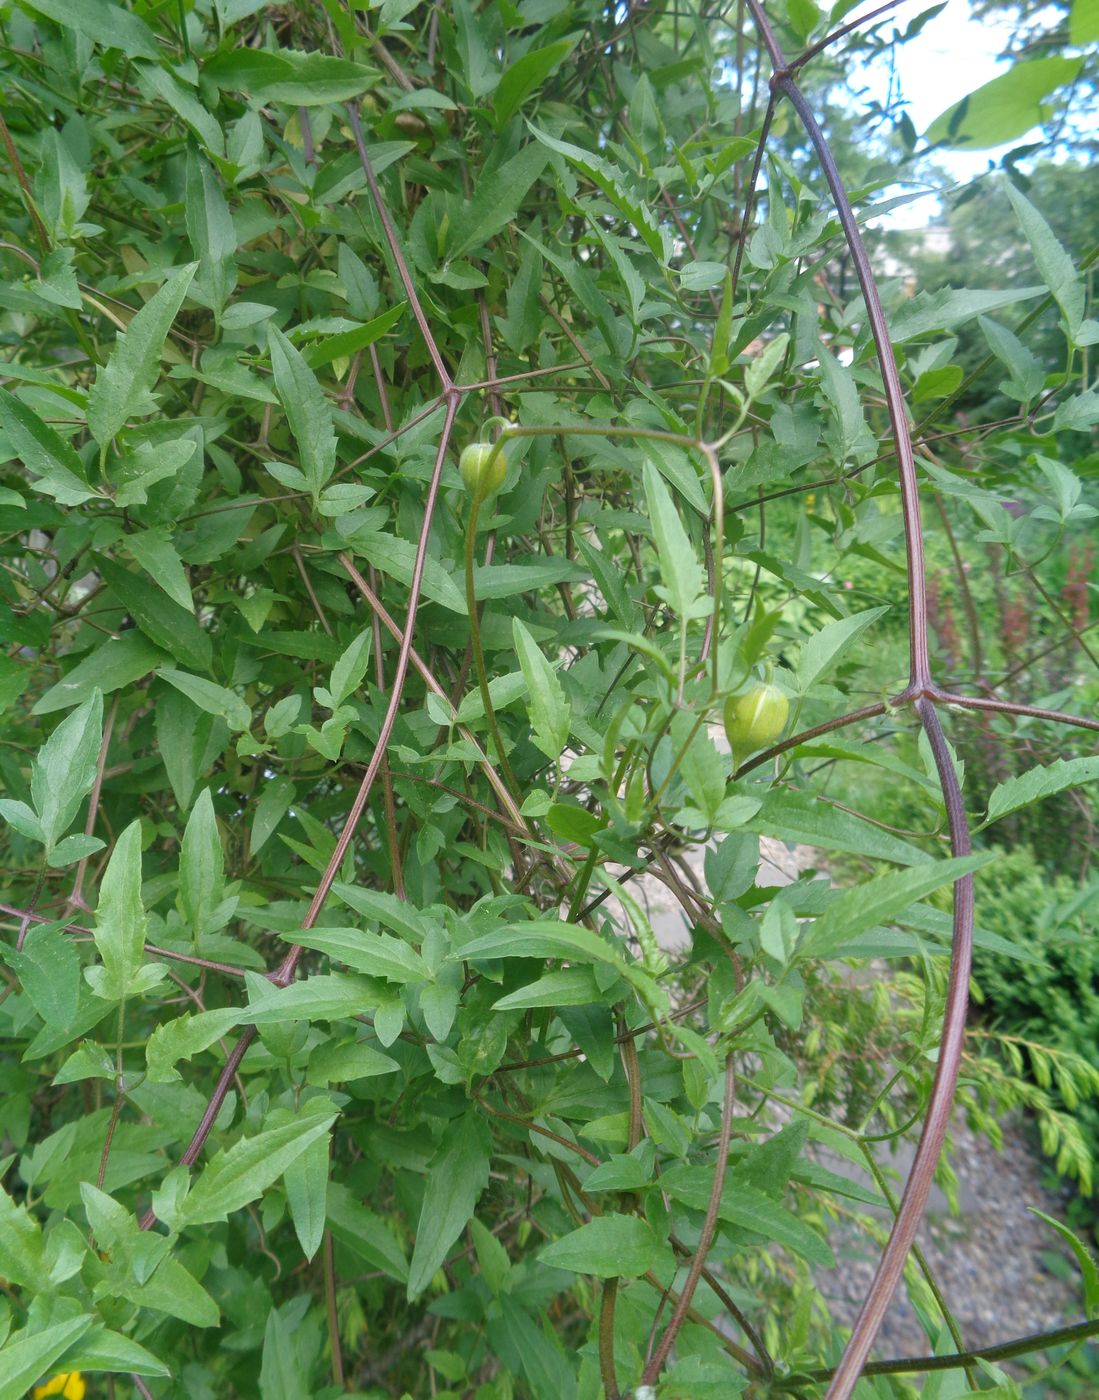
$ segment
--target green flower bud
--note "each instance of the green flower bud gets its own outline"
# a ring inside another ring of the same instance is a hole
[[[758,683],[741,696],[728,698],[724,710],[724,722],[726,734],[735,753],[744,754],[770,746],[779,739],[786,725],[789,713],[789,702],[781,690],[770,684]]]
[[[466,488],[474,497],[485,497],[497,491],[503,483],[507,469],[506,449],[502,446],[496,447],[489,443],[479,442],[470,444],[461,453],[459,467]]]

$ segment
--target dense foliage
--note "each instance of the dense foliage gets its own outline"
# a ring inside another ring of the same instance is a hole
[[[0,190],[0,680],[4,901],[0,1007],[0,1400],[40,1393],[293,1399],[343,1394],[520,1397],[822,1395],[845,1347],[819,1293],[840,1219],[880,1234],[877,1205],[896,1208],[874,1155],[949,1091],[961,1046],[939,1032],[965,1016],[969,881],[1052,795],[1064,868],[1087,871],[1097,692],[1084,535],[1095,514],[1093,343],[1086,282],[1021,184],[999,183],[1028,273],[919,290],[898,276],[882,285],[918,459],[902,494],[905,417],[873,341],[856,238],[787,101],[768,103],[768,55],[748,12],[559,0],[279,4],[256,0],[1,0],[4,182]],[[1086,1185],[1093,1160],[1072,1111],[1097,1085],[1080,1043],[1052,1047],[1059,1101],[991,1020],[965,1053],[963,1098],[991,1133],[1006,1105],[1035,1111],[1049,1152]],[[1041,934],[981,922],[976,937],[985,973],[1072,995]],[[965,1350],[935,1281],[913,1263],[906,1282],[938,1354]],[[846,18],[789,0],[769,20],[790,56]],[[982,363],[969,334],[979,333],[1001,372],[995,418],[952,416]],[[923,1394],[1014,1393],[999,1367],[967,1357]],[[859,220],[881,190],[848,115],[834,125],[860,179]],[[912,1369],[896,1365],[832,1393],[912,1395]],[[800,849],[799,873],[778,886],[760,840]],[[827,51],[898,40],[889,19]],[[916,1220],[937,1143],[899,1217]],[[654,926],[649,899],[661,887],[681,916]],[[912,830],[875,809],[906,791]],[[1089,1316],[1099,1304],[1095,1271],[1079,1246]],[[993,634],[1015,598],[1027,627]]]

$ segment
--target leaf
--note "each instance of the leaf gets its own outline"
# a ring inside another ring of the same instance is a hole
[[[146,932],[146,917],[141,895],[141,821],[136,819],[119,835],[101,883],[93,934],[103,967],[89,969],[86,975],[96,995],[108,1000],[120,1000],[126,996],[130,985],[143,963]]]
[[[933,891],[981,868],[997,858],[997,852],[984,852],[948,859],[881,876],[845,891],[835,899],[802,937],[797,951],[802,957],[825,958],[834,948],[865,930],[899,917],[911,905]]]
[[[407,1285],[407,1295],[410,1301],[423,1293],[471,1217],[481,1195],[488,1183],[491,1144],[487,1129],[471,1110],[445,1127],[438,1149],[429,1166],[422,1208],[415,1234],[415,1242]]]
[[[184,568],[166,527],[148,529],[127,536],[123,542],[125,548],[140,566],[167,595],[184,610],[193,613],[194,607],[191,591]]]
[[[41,827],[43,841],[48,855],[73,821],[95,781],[102,736],[103,696],[94,688],[90,696],[59,724],[36,755],[32,765],[31,793]]]
[[[528,191],[545,167],[547,160],[546,152],[531,142],[502,165],[483,175],[472,198],[463,208],[455,223],[453,235],[446,250],[448,262],[452,262],[481,247],[515,220]]]
[[[998,785],[991,794],[985,819],[976,830],[981,830],[1000,818],[1023,808],[1048,795],[1085,784],[1099,777],[1099,755],[1069,759],[1058,759],[1046,766],[1035,767]]]
[[[364,558],[381,572],[408,586],[411,585],[416,559],[416,546],[409,540],[378,531],[356,531],[354,542],[354,553]],[[433,556],[428,555],[424,561],[422,595],[454,612],[465,616],[467,610],[464,594],[458,587],[453,578]],[[486,596],[478,593],[479,598]]]
[[[405,1284],[408,1278],[408,1265],[393,1234],[382,1219],[353,1198],[346,1187],[336,1182],[330,1182],[328,1194],[328,1223],[335,1238],[359,1255],[371,1268],[377,1268],[400,1283]]]
[[[256,856],[276,830],[293,803],[296,789],[292,780],[285,777],[278,777],[266,781],[262,789],[253,816],[249,842],[251,853]]]
[[[428,924],[415,906],[385,891],[375,890],[338,881],[333,884],[333,891],[339,899],[366,918],[382,923],[405,939],[417,944],[422,943],[428,932]]]
[[[1044,388],[1045,371],[1037,357],[1011,331],[986,317],[980,316],[978,323],[992,351],[1008,369],[1013,378],[998,385],[1001,391],[1026,404]]]
[[[1087,1317],[1092,1318],[1099,1314],[1099,1268],[1088,1247],[1067,1225],[1033,1206],[1027,1206],[1030,1211],[1054,1230],[1070,1248],[1080,1267],[1084,1293],[1085,1312]]]
[[[239,1140],[227,1149],[220,1150],[211,1158],[194,1183],[180,1209],[180,1227],[185,1228],[227,1219],[230,1214],[261,1196],[312,1143],[325,1136],[338,1115],[327,1098],[308,1100],[293,1121]]]
[[[745,823],[745,829],[773,839],[831,850],[839,850],[905,865],[925,864],[932,859],[926,852],[903,840],[808,794],[773,791],[767,795],[758,814]]]
[[[35,1288],[44,1274],[44,1247],[40,1225],[23,1204],[17,1204],[0,1186],[0,1275],[15,1286]]]
[[[251,724],[251,711],[244,701],[232,691],[211,681],[170,668],[162,666],[159,671],[160,676],[181,692],[200,709],[225,719],[231,729],[235,731],[247,731]]]
[[[71,1024],[76,1018],[80,987],[80,958],[71,936],[67,937],[59,924],[33,925],[28,931],[22,950],[4,947],[0,953],[16,973],[25,992],[38,1014],[48,1026],[62,1027]]]
[[[1073,0],[1069,18],[1069,42],[1075,47],[1083,47],[1099,40],[1099,0]]]
[[[0,1347],[0,1400],[23,1400],[32,1385],[52,1370],[55,1362],[89,1330],[95,1320],[91,1315],[84,1315],[51,1325],[29,1336],[21,1332]]]
[[[349,60],[317,52],[306,53],[287,49],[255,49],[240,45],[221,51],[203,65],[203,75],[219,87],[248,93],[263,102],[277,101],[296,106],[321,106],[348,100],[370,90],[377,81],[377,70]]]
[[[1041,277],[1062,311],[1065,328],[1070,340],[1074,341],[1083,321],[1086,295],[1083,278],[1043,217],[1009,179],[1004,188],[1031,247]],[[1052,63],[1058,60],[1039,60]]]
[[[603,994],[590,967],[578,967],[548,973],[533,983],[507,995],[493,1003],[493,1010],[500,1011],[519,1009],[597,1004],[603,1001]]]
[[[181,913],[195,936],[213,931],[218,925],[211,920],[222,899],[224,884],[224,858],[210,789],[203,789],[193,807],[186,826],[180,852],[179,883],[179,904]]]
[[[784,1245],[813,1264],[826,1268],[834,1267],[834,1258],[828,1244],[792,1212],[740,1178],[735,1171],[727,1177],[720,1202],[719,1216],[722,1221],[762,1237],[765,1241]],[[708,1207],[712,1186],[712,1169],[677,1164],[661,1175],[661,1188],[671,1196],[696,1210],[703,1211]]]
[[[1084,60],[1060,55],[1014,62],[1012,67],[948,108],[931,123],[925,134],[927,141],[972,150],[1001,145],[1026,134],[1031,128],[1042,124],[1046,117],[1041,100],[1056,89],[1073,81]]]
[[[496,930],[476,938],[462,946],[458,951],[463,960],[515,957],[542,959],[547,958],[564,958],[589,962],[604,962],[616,967],[623,967],[624,959],[614,946],[592,931],[575,925],[551,920],[537,920]]]
[[[35,488],[65,505],[75,506],[94,498],[100,493],[87,483],[84,465],[72,446],[28,407],[6,389],[0,387],[0,426],[7,437],[8,455],[16,455],[36,478]]]
[[[554,762],[560,757],[568,738],[571,709],[553,669],[520,619],[513,617],[512,626],[513,638],[528,691],[528,710],[536,744]]]
[[[933,293],[921,292],[904,302],[890,317],[892,337],[897,343],[926,336],[933,331],[954,329],[979,316],[1023,300],[1033,299],[1044,294],[1045,287],[1029,286],[1012,290],[986,290],[967,288],[957,289],[945,288]]]
[[[273,1306],[268,1315],[265,1329],[259,1381],[260,1400],[296,1400],[310,1393],[309,1379],[292,1330],[282,1318],[278,1309]]]
[[[332,424],[332,410],[314,375],[298,350],[274,325],[268,327],[268,338],[275,388],[298,448],[300,466],[315,502],[335,469],[337,444]]]
[[[660,265],[664,265],[668,260],[668,253],[661,228],[644,199],[634,194],[628,189],[624,173],[615,165],[570,143],[558,140],[528,123],[529,128],[536,139],[549,149],[564,157],[593,183],[636,230]]]
[[[668,1246],[657,1238],[650,1224],[637,1216],[615,1214],[601,1216],[542,1249],[538,1257],[543,1265],[602,1278],[637,1277],[668,1264],[671,1252]]]
[[[363,630],[347,647],[333,667],[329,687],[330,700],[326,702],[332,710],[337,708],[358,689],[366,672],[370,656],[371,632],[369,628]]]
[[[408,303],[401,302],[376,316],[360,326],[311,342],[301,353],[308,368],[315,370],[330,364],[334,359],[351,356],[381,339],[400,319]]]
[[[230,1007],[194,1014],[186,1012],[154,1030],[146,1045],[146,1057],[149,1081],[159,1084],[175,1082],[183,1078],[174,1067],[179,1060],[189,1060],[213,1044],[239,1023],[240,1015],[238,1008]]]
[[[401,1067],[396,1061],[360,1041],[337,1045],[330,1041],[318,1048],[310,1057],[306,1082],[323,1088],[332,1083],[342,1083],[397,1072]]]
[[[660,563],[661,593],[683,623],[694,615],[696,603],[704,588],[704,574],[666,486],[650,462],[646,461],[644,467],[644,479],[649,518]]]
[[[106,447],[131,417],[143,417],[155,412],[157,405],[150,392],[159,375],[159,362],[167,335],[192,282],[197,265],[193,263],[176,271],[136,314],[125,331],[119,334],[106,365],[101,367],[88,394],[87,411],[89,429],[101,447]]]
[[[249,974],[250,1005],[239,1013],[241,1022],[259,1025],[278,1025],[298,1020],[339,1020],[366,1014],[377,1006],[379,999],[378,984],[345,974],[313,975],[282,990],[255,974]]]
[[[292,1222],[301,1247],[306,1259],[312,1259],[320,1248],[325,1227],[326,1213],[326,1200],[329,1171],[329,1139],[324,1135],[312,1142],[284,1171],[284,1184]]]
[[[185,214],[188,237],[199,264],[192,288],[192,296],[210,308],[219,320],[237,281],[235,258],[237,239],[232,217],[215,173],[207,161],[191,149],[187,157]]]
[[[136,630],[129,630],[118,638],[110,639],[89,654],[38,700],[31,712],[37,716],[80,703],[98,689],[107,694],[129,686],[151,672],[166,659],[164,653]]]
[[[355,971],[399,983],[428,982],[431,974],[425,962],[408,943],[388,935],[372,933],[352,928],[314,928],[307,931],[298,930],[281,936],[291,943],[316,949]]]
[[[177,659],[182,665],[199,670],[209,670],[212,661],[213,651],[211,640],[192,612],[171,599],[163,589],[154,586],[142,575],[124,568],[109,558],[98,557],[97,566],[103,578],[140,628],[151,641]]]
[[[159,59],[160,53],[154,34],[147,24],[136,15],[108,0],[82,0],[78,6],[63,0],[26,0],[27,7],[82,35],[104,49],[119,49],[129,57]]]
[[[575,36],[531,50],[505,69],[496,88],[493,99],[497,128],[502,128],[527,100],[571,53],[577,41]]]
[[[866,628],[890,610],[887,605],[828,623],[800,647],[797,671],[801,692],[805,694],[827,668],[837,664]]]

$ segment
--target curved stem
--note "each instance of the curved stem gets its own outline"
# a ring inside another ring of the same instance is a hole
[[[471,648],[486,720],[497,750],[497,757],[503,777],[511,792],[518,793],[520,789],[509,761],[495,712],[490,690],[484,656],[474,575],[474,555],[478,520],[484,495],[478,493],[473,496],[466,528],[465,551],[465,577],[467,608],[469,617]]]

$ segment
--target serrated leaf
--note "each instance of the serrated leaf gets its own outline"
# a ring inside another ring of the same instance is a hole
[[[181,1076],[174,1066],[180,1060],[187,1060],[207,1049],[240,1022],[238,1008],[230,1007],[194,1014],[187,1012],[156,1028],[146,1044],[146,1057],[149,1080],[153,1083],[168,1083],[180,1080]]]
[[[1048,765],[1033,768],[998,785],[991,794],[985,819],[977,829],[980,830],[1002,817],[1019,810],[1048,795],[1085,784],[1099,777],[1099,755],[1069,759],[1058,759]]]
[[[93,931],[94,941],[103,964],[102,968],[89,969],[88,977],[97,995],[108,1000],[118,1000],[125,997],[132,982],[143,963],[147,920],[141,896],[142,865],[140,820],[135,820],[119,836],[102,880]]]
[[[211,638],[200,625],[193,612],[172,599],[165,590],[150,583],[143,574],[137,574],[108,558],[98,558],[98,569],[118,600],[131,615],[139,628],[155,644],[176,658],[182,665],[199,670],[209,670],[213,654]]]
[[[90,1329],[94,1321],[93,1315],[84,1315],[48,1326],[30,1335],[21,1332],[0,1347],[0,1400],[23,1400],[32,1386],[53,1368],[54,1363]]]
[[[40,823],[44,843],[49,853],[71,824],[94,783],[102,737],[103,696],[99,689],[93,689],[89,697],[59,724],[36,755],[32,765],[31,793]]]
[[[195,1181],[181,1208],[181,1228],[227,1219],[228,1215],[261,1196],[312,1143],[325,1136],[338,1115],[326,1099],[314,1099],[307,1103],[294,1121],[241,1139],[213,1156]]]
[[[981,868],[997,858],[997,852],[981,852],[887,874],[844,891],[802,936],[798,949],[800,957],[825,958],[834,948],[870,928],[898,917],[911,905],[935,890]]]
[[[1083,278],[1041,214],[1011,181],[1007,180],[1003,186],[1030,245],[1041,277],[1062,311],[1066,332],[1073,342],[1083,320],[1086,296]],[[1068,60],[1046,59],[1035,62],[1057,63]],[[1015,68],[1035,66],[1031,64],[1017,64]]]
[[[422,1208],[415,1234],[415,1243],[407,1284],[407,1297],[412,1301],[425,1290],[472,1215],[478,1200],[488,1183],[491,1142],[486,1126],[472,1113],[468,1112],[445,1128],[440,1145],[429,1167]]]
[[[191,264],[176,271],[136,314],[125,332],[120,332],[107,362],[99,371],[88,395],[87,412],[89,429],[101,447],[105,447],[125,425],[129,418],[147,416],[158,407],[150,392],[159,375],[159,362],[168,333],[193,279],[197,264]]]
[[[318,950],[355,971],[398,983],[427,982],[431,975],[426,963],[409,944],[400,939],[352,928],[314,928],[307,931],[300,930],[280,935],[289,942]]]
[[[6,435],[10,449],[35,477],[34,488],[65,505],[75,506],[94,498],[100,493],[87,482],[83,463],[71,445],[27,406],[6,389],[0,387],[0,426]]]
[[[53,20],[62,26],[74,30],[104,49],[119,49],[132,58],[159,59],[159,50],[155,36],[146,23],[136,15],[108,0],[82,0],[78,6],[63,0],[26,0],[28,8]]]
[[[560,757],[568,738],[571,709],[555,672],[520,619],[512,618],[513,638],[528,692],[528,710],[536,744],[554,762]]]
[[[637,1216],[615,1214],[599,1217],[542,1249],[538,1257],[544,1265],[601,1278],[638,1277],[667,1263],[672,1255],[669,1246],[658,1239],[650,1224]]]
[[[282,332],[272,325],[267,330],[275,388],[297,446],[300,466],[315,501],[335,469],[337,446],[331,408],[311,370],[301,354]]]
[[[36,1011],[48,1026],[65,1027],[75,1021],[80,993],[80,958],[71,936],[66,936],[61,925],[56,923],[32,926],[28,931],[22,950],[4,947],[2,957],[19,977],[23,989]]]

